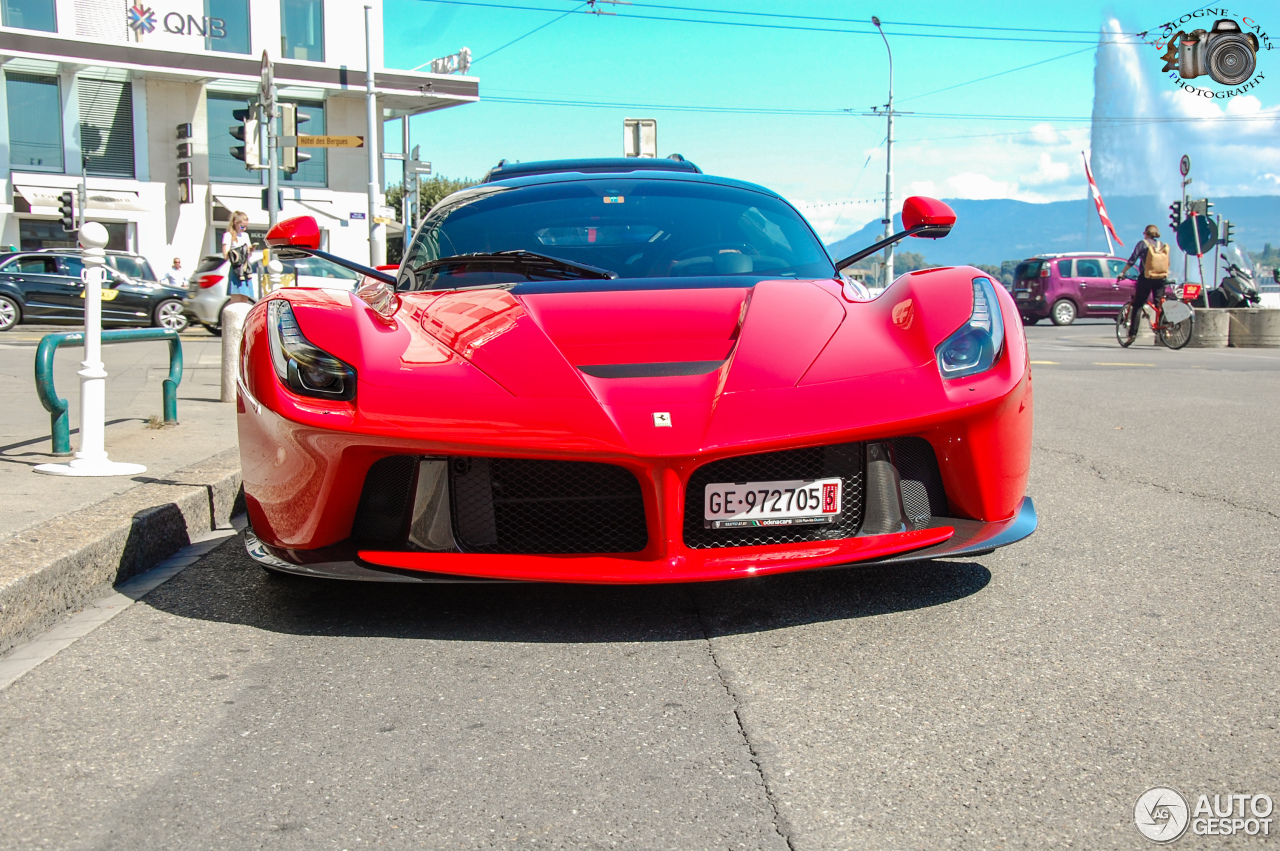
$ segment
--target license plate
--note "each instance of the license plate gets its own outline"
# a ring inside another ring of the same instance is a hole
[[[796,480],[761,482],[717,483],[707,485],[704,491],[704,528],[715,529],[828,524],[837,521],[841,510],[842,478],[835,477],[813,480]]]
[[[1030,298],[1030,292],[1017,292],[1014,297],[1018,300],[1026,300]]]

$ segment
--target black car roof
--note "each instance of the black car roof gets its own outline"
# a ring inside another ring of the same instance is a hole
[[[766,187],[740,180],[704,174],[700,171],[675,170],[658,168],[646,168],[613,170],[607,166],[616,163],[629,165],[640,160],[635,158],[553,161],[557,164],[570,163],[584,163],[587,170],[570,171],[561,169],[512,176],[490,181],[488,185],[496,185],[506,187],[519,187],[588,180],[601,180],[623,176],[648,180],[670,180],[720,185],[750,190],[787,202],[782,196]],[[480,189],[479,185],[453,194],[470,192]],[[591,168],[596,162],[604,165],[600,169]],[[644,174],[635,174],[641,170]]]
[[[480,183],[490,183],[514,177],[563,173],[624,173],[640,171],[665,171],[700,174],[702,170],[682,157],[656,158],[625,157],[621,158],[589,158],[509,163],[504,159],[488,171]]]

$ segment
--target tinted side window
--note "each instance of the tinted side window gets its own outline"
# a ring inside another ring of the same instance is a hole
[[[112,255],[107,258],[108,265],[127,276],[136,280],[148,280],[152,279],[146,266],[136,258]]]
[[[1125,265],[1124,261],[1118,260],[1107,260],[1110,272],[1109,277],[1115,278],[1121,275]]]
[[[60,262],[62,267],[62,274],[80,279],[85,268],[83,261],[77,257],[65,256],[60,258]]]
[[[1069,278],[1073,276],[1072,267],[1072,261],[1068,259],[1069,260],[1060,260],[1056,262],[1057,272],[1060,277]]]
[[[1104,277],[1101,261],[1097,259],[1080,259],[1076,261],[1077,273],[1079,277],[1099,278]]]
[[[58,274],[56,258],[50,257],[24,257],[19,260],[17,264],[17,271],[22,273],[33,274]]]

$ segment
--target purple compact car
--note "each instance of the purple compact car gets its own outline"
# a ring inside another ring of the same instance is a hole
[[[1030,258],[1018,264],[1014,274],[1013,294],[1025,324],[1033,324],[1048,316],[1055,325],[1070,325],[1079,317],[1097,318],[1113,318],[1134,295],[1134,270],[1129,270],[1130,277],[1121,282],[1115,281],[1126,263],[1123,259],[1092,251],[1058,254],[1045,254]]]

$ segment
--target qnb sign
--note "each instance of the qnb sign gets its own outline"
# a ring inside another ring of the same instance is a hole
[[[171,11],[162,15],[149,7],[136,3],[127,10],[127,24],[138,35],[148,34],[156,30],[158,23],[166,32],[177,35],[190,35],[218,39],[225,38],[227,34],[225,19],[207,16],[198,17]]]

